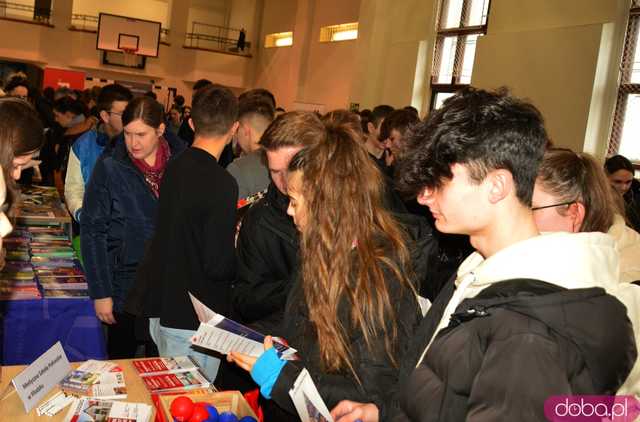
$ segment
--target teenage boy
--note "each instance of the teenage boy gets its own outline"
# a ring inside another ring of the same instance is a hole
[[[390,173],[387,159],[386,146],[383,139],[380,139],[380,132],[381,126],[384,120],[390,113],[394,111],[394,108],[388,105],[378,105],[373,110],[371,114],[370,120],[367,124],[365,130],[365,147],[369,153],[371,158],[376,163],[383,173],[388,174]]]
[[[273,332],[280,322],[297,264],[298,244],[298,233],[292,220],[286,213],[289,202],[287,194],[287,171],[290,160],[300,150],[317,142],[324,135],[324,126],[317,116],[312,112],[295,111],[282,114],[267,128],[260,141],[266,160],[271,180],[264,198],[253,205],[244,216],[237,243],[238,272],[233,296],[235,308],[246,323],[260,323],[262,332]]]
[[[96,161],[108,144],[122,133],[123,129],[121,116],[132,96],[130,90],[118,84],[111,84],[103,87],[97,99],[97,107],[100,118],[100,124],[94,129],[86,132],[73,143],[69,157],[64,191],[67,207],[76,221],[80,222],[85,189],[93,170]]]
[[[211,381],[215,380],[220,362],[217,358],[190,349],[190,338],[198,327],[199,322],[188,294],[191,293],[210,308],[223,315],[233,317],[231,302],[231,288],[235,275],[235,258],[234,241],[237,194],[237,185],[233,177],[217,163],[223,150],[232,139],[238,127],[237,117],[238,105],[237,99],[229,89],[218,85],[209,85],[197,91],[194,97],[191,115],[191,125],[194,131],[194,142],[166,170],[161,188],[156,233],[145,260],[145,268],[149,272],[147,313],[154,318],[150,324],[151,334],[162,356],[190,355],[194,357]]]
[[[243,155],[228,165],[227,170],[236,179],[239,189],[239,199],[246,198],[252,195],[265,190],[270,182],[268,170],[263,160],[259,142],[265,130],[274,119],[275,110],[271,104],[259,98],[249,98],[239,100],[239,119],[240,125],[236,135],[236,140],[242,151]]]
[[[608,293],[616,289],[618,258],[614,240],[602,233],[559,233],[540,235],[535,225],[531,203],[534,184],[548,138],[541,115],[534,106],[500,92],[495,93],[469,88],[451,98],[412,134],[403,160],[399,164],[400,188],[429,207],[436,221],[436,226],[441,232],[468,234],[475,251],[461,264],[455,278],[445,286],[414,336],[412,351],[402,367],[396,400],[387,403],[363,404],[343,401],[332,412],[337,422],[374,421],[545,420],[545,401],[552,396],[575,394],[614,395],[629,374],[637,355],[633,332],[625,306]]]

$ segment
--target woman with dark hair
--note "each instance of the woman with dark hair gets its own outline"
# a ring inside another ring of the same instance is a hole
[[[134,357],[136,347],[135,328],[135,317],[124,311],[125,298],[133,285],[136,270],[143,257],[145,243],[152,237],[161,180],[168,162],[185,147],[183,142],[165,131],[163,106],[149,97],[139,97],[129,103],[122,115],[124,131],[124,142],[118,142],[97,161],[85,193],[81,226],[81,244],[90,296],[93,300],[98,318],[106,324],[108,329],[107,345],[109,358],[113,359]]]
[[[605,162],[605,169],[611,186],[624,198],[626,215],[628,224],[638,232],[640,232],[640,182],[634,178],[634,167],[630,160],[620,154],[609,158]]]
[[[233,352],[227,358],[250,372],[266,398],[272,397],[280,407],[292,411],[292,403],[288,394],[303,366],[309,371],[323,398],[331,409],[341,398],[383,400],[397,379],[398,368],[414,329],[421,317],[418,304],[406,233],[382,204],[383,190],[382,175],[362,145],[360,129],[356,122],[326,119],[324,139],[316,145],[300,151],[290,162],[287,189],[290,201],[288,211],[301,235],[300,246],[301,265],[299,275],[288,297],[281,335],[300,353],[301,363],[281,361],[270,347],[258,360]]]

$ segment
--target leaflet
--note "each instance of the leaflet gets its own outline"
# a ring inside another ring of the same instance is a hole
[[[189,294],[200,323],[198,330],[191,339],[191,343],[197,346],[209,349],[224,354],[231,352],[236,352],[258,357],[264,352],[264,343],[265,335],[258,332],[211,310],[191,294]],[[274,340],[274,347],[277,351],[279,356],[286,360],[292,360],[296,359],[296,350],[285,345],[281,342]]]
[[[294,383],[293,387],[289,392],[295,407],[302,422],[334,422],[327,407],[320,395],[307,369],[303,369]]]

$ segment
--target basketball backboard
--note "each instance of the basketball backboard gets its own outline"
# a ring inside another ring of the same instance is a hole
[[[104,13],[100,13],[98,24],[96,49],[108,52],[132,52],[138,56],[151,57],[158,57],[161,28],[161,23],[129,17]]]

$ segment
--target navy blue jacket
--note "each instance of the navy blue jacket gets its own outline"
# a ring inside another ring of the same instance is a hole
[[[97,161],[85,193],[81,226],[81,248],[90,297],[94,299],[112,297],[115,312],[122,312],[126,296],[134,282],[136,269],[144,254],[145,244],[153,236],[158,202],[145,180],[141,171],[137,169],[128,154],[125,143],[121,137],[112,149],[107,149]],[[171,160],[186,147],[182,140],[165,131],[164,137],[168,141],[171,151]]]

